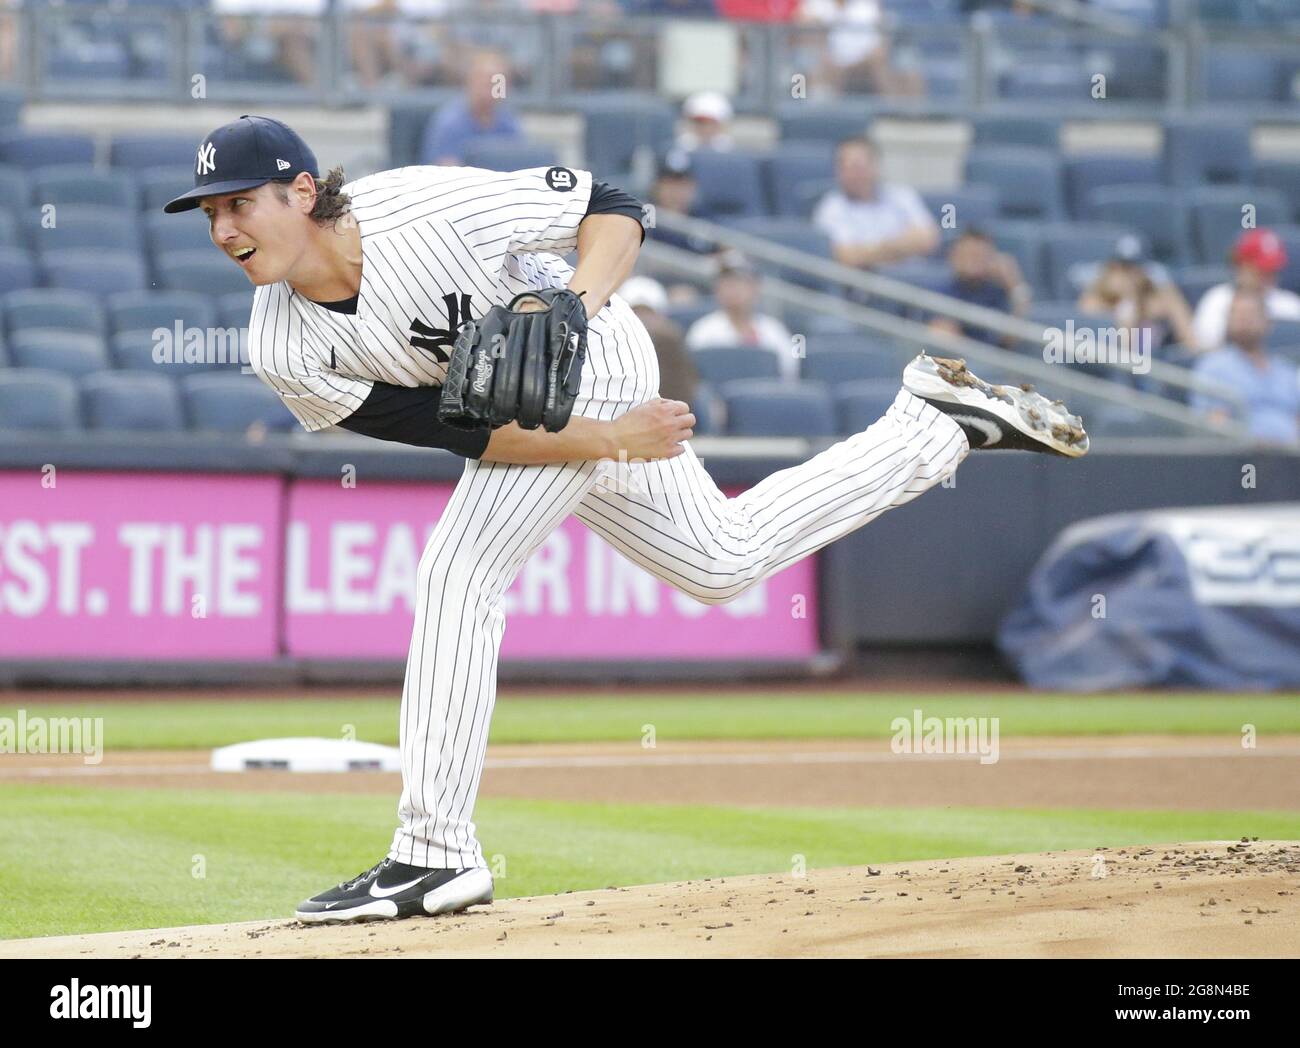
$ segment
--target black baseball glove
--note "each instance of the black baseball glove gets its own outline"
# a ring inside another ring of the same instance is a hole
[[[451,353],[438,410],[438,421],[463,428],[497,428],[513,421],[526,430],[541,426],[554,433],[568,424],[578,392],[587,349],[587,312],[578,294],[563,288],[523,292],[505,306],[493,306],[480,321],[467,321],[460,329]],[[527,312],[516,310],[524,301],[544,303],[545,308]]]

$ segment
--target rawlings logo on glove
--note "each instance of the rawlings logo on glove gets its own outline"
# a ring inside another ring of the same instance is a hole
[[[564,288],[521,293],[506,306],[493,306],[480,321],[469,321],[461,327],[452,349],[438,411],[439,421],[464,428],[498,428],[513,421],[528,430],[540,426],[553,433],[567,425],[576,400],[587,349],[587,314],[579,295]],[[544,308],[522,312],[516,308],[523,302],[540,303]]]

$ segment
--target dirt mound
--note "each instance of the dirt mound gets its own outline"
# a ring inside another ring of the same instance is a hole
[[[529,957],[699,956],[1300,957],[1300,843],[1242,841],[926,861],[810,871],[803,876],[784,874],[745,876],[511,899],[449,917],[347,927],[308,927],[295,922],[256,922],[0,942],[0,957],[393,956],[496,956]]]

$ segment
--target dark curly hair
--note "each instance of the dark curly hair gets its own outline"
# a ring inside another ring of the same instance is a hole
[[[350,211],[351,200],[349,195],[340,191],[345,179],[343,167],[339,165],[330,169],[324,179],[316,178],[315,185],[317,194],[315,203],[309,217],[322,226],[335,223]],[[289,199],[287,182],[276,182],[276,192],[282,202],[287,204]]]

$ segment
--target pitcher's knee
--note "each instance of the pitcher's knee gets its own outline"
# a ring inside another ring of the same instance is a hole
[[[756,583],[761,576],[756,574],[728,579],[723,574],[713,574],[684,580],[676,586],[679,591],[691,597],[699,603],[714,606],[730,603],[740,597]]]

